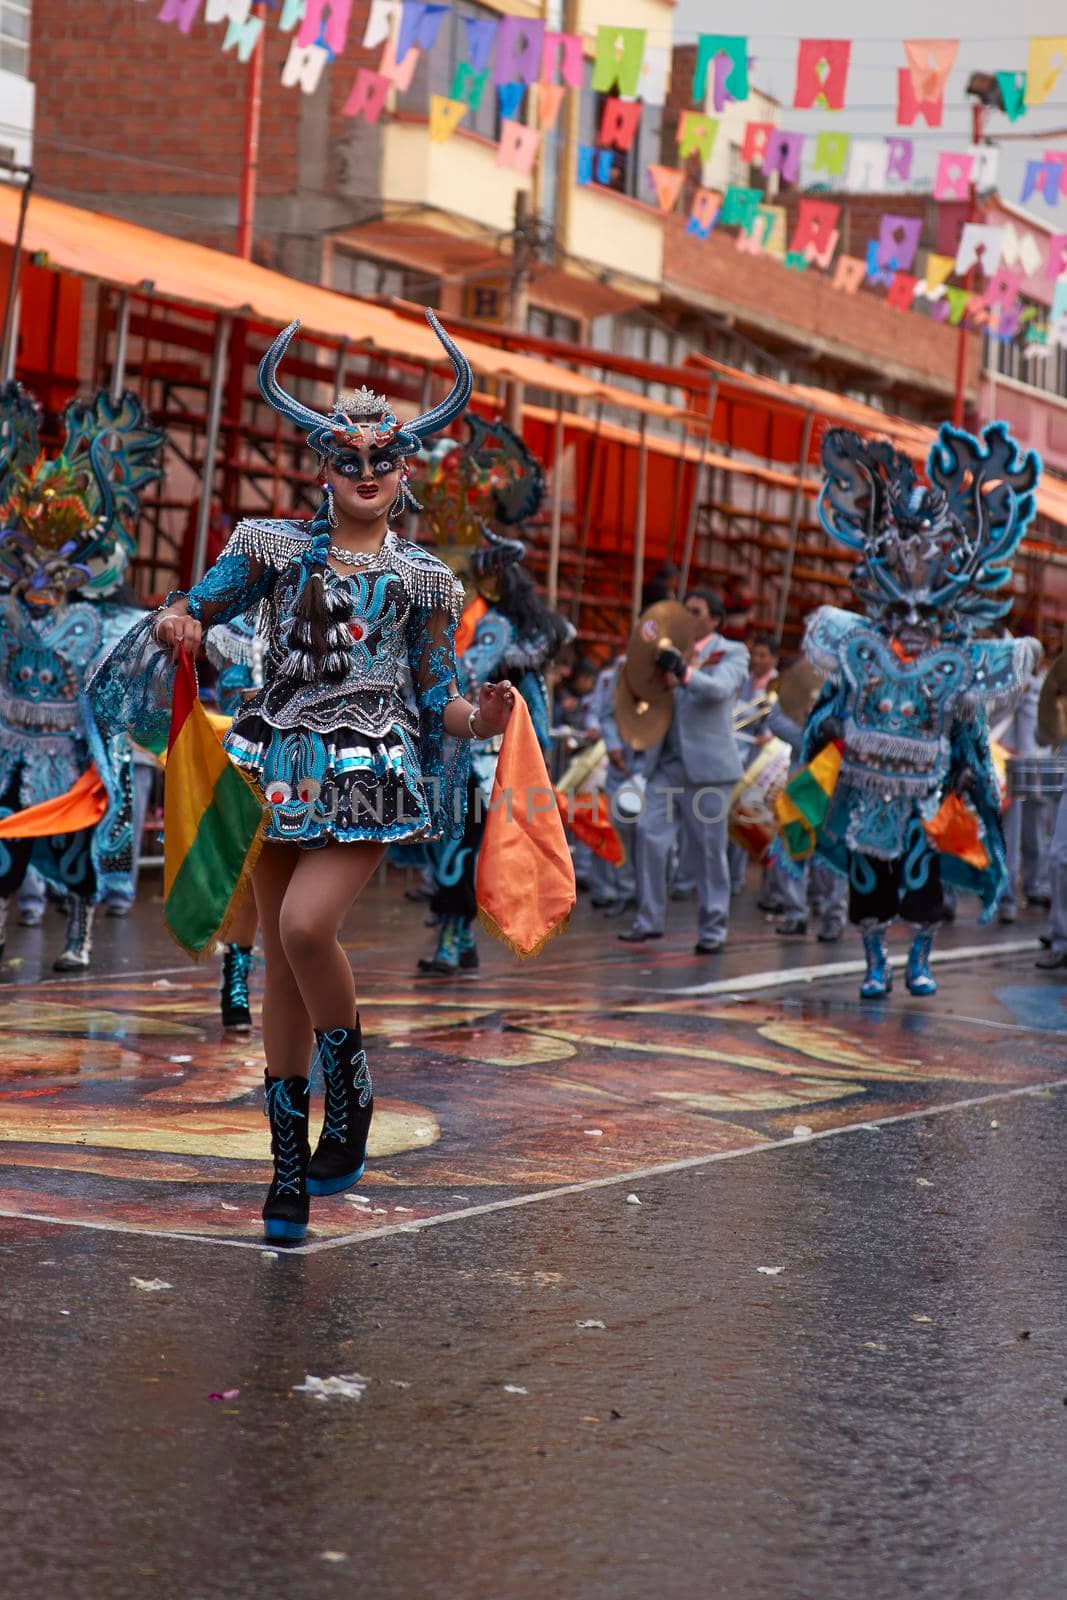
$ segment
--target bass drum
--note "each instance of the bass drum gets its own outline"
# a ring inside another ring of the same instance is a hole
[[[793,757],[790,746],[784,741],[774,738],[762,746],[733,791],[728,831],[732,840],[742,846],[753,860],[764,863],[778,831],[775,802],[787,783]]]
[[[1067,769],[1067,761],[1060,757],[1049,756],[1045,757],[1010,757],[1007,761],[1007,785],[1008,793],[1012,799],[1032,798],[1058,801],[1063,791]]]

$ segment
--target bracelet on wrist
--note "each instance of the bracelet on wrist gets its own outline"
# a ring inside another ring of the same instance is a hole
[[[470,713],[468,719],[468,723],[469,737],[473,740],[477,740],[483,737],[477,731],[474,725],[479,713],[479,708],[475,706]]]

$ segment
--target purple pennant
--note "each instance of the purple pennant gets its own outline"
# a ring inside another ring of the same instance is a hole
[[[462,17],[465,26],[467,50],[470,63],[476,74],[484,71],[488,66],[499,24],[496,19],[472,17]]]
[[[494,79],[498,85],[517,81],[528,84],[538,81],[541,68],[545,28],[543,22],[506,15],[500,24],[497,36],[497,52]]]
[[[917,252],[922,229],[922,219],[885,213],[881,219],[879,238],[877,245],[877,264],[880,268],[906,272],[910,270]]]
[[[907,138],[889,138],[887,141],[889,148],[886,173],[887,178],[896,178],[902,181],[908,181],[911,176],[914,154],[914,141]]]
[[[164,0],[162,8],[158,14],[158,21],[165,24],[176,23],[182,34],[188,34],[199,11],[203,0]]]
[[[798,181],[805,136],[801,133],[796,133],[775,129],[768,139],[763,161],[763,172],[768,175],[779,172],[786,183],[794,184]]]

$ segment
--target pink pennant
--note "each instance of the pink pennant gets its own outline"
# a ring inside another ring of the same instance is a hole
[[[524,176],[531,173],[542,139],[541,131],[515,121],[506,120],[502,122],[497,158],[497,166],[512,168]]]
[[[967,200],[973,167],[973,158],[969,153],[939,152],[933,187],[934,200],[957,199]]]
[[[378,122],[393,84],[390,78],[369,68],[359,67],[351,92],[343,108],[343,115],[357,119],[361,118],[368,124],[374,124]]]
[[[393,41],[389,39],[384,46],[378,67],[378,72],[387,77],[401,94],[410,90],[415,70],[422,53],[418,48],[412,47],[406,53],[402,62],[398,65]]]
[[[851,42],[847,40],[818,40],[806,39],[799,41],[794,106],[799,109],[817,108],[839,110],[844,107],[847,80],[851,51]]]
[[[297,35],[297,41],[301,46],[322,45],[336,56],[343,54],[346,46],[353,0],[307,0],[303,21]]]
[[[546,84],[552,83],[558,70],[562,82],[569,87],[581,89],[583,85],[583,42],[581,34],[545,33],[542,55],[541,80]]]
[[[915,292],[919,282],[918,278],[906,272],[897,271],[887,292],[887,304],[894,308],[902,311],[911,309],[915,296]]]

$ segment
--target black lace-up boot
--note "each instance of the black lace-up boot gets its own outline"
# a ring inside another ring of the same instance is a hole
[[[252,961],[252,949],[229,943],[224,949],[220,997],[222,1028],[229,1030],[251,1031],[252,1022],[249,1000],[249,973]]]
[[[263,1209],[264,1230],[267,1240],[298,1242],[305,1238],[309,1216],[309,1205],[307,1177],[310,1149],[308,1134],[309,1084],[304,1078],[274,1079],[265,1073],[265,1111],[270,1123],[274,1175]]]
[[[324,1078],[324,1125],[309,1168],[308,1189],[312,1195],[329,1195],[349,1188],[363,1176],[367,1139],[373,1113],[372,1085],[358,1019],[354,1029],[341,1028],[316,1032],[318,1059]]]

